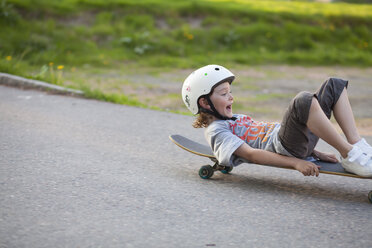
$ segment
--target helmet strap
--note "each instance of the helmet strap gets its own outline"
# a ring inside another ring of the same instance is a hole
[[[207,99],[209,106],[210,104],[211,110],[206,109],[202,108],[200,108],[200,111],[211,114],[212,115],[219,119],[224,120],[234,120],[238,119],[235,117],[231,117],[231,118],[224,116],[221,115],[216,109],[209,96],[210,95],[205,96],[206,100]]]

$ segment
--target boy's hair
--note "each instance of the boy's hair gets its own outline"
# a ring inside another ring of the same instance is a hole
[[[214,117],[210,114],[204,112],[200,112],[199,114],[192,125],[195,128],[204,128],[208,127],[211,122],[213,118]]]

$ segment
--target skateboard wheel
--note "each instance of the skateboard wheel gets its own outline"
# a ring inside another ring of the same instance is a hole
[[[199,171],[199,176],[203,179],[208,179],[213,176],[214,172],[213,167],[209,165],[204,165],[206,166],[202,166]]]
[[[368,195],[369,202],[372,203],[372,191],[370,191]]]
[[[233,167],[231,166],[227,167],[223,167],[225,168],[221,170],[221,173],[226,174],[230,173],[232,171]]]

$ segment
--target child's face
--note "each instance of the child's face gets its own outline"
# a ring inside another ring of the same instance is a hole
[[[231,118],[233,115],[232,111],[233,97],[231,93],[230,84],[229,85],[228,81],[217,86],[214,90],[210,98],[214,105],[217,111],[223,116],[225,116]]]

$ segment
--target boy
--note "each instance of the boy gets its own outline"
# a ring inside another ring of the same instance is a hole
[[[195,128],[206,127],[205,136],[220,164],[227,166],[235,166],[243,162],[247,162],[293,168],[307,176],[319,176],[319,168],[314,164],[306,159],[312,157],[329,162],[338,162],[336,155],[320,152],[314,149],[320,137],[339,151],[342,157],[341,162],[342,166],[348,171],[364,177],[372,177],[372,148],[358,133],[346,90],[348,82],[340,79],[331,78],[325,82],[315,94],[304,92],[299,93],[291,102],[281,123],[257,122],[245,115],[234,115],[232,111],[233,97],[229,88],[235,77],[228,69],[218,65],[207,65],[191,73],[184,82],[182,90],[182,97],[185,104],[192,113],[198,116],[193,125]],[[332,112],[346,137],[347,142],[338,133],[329,120]]]

